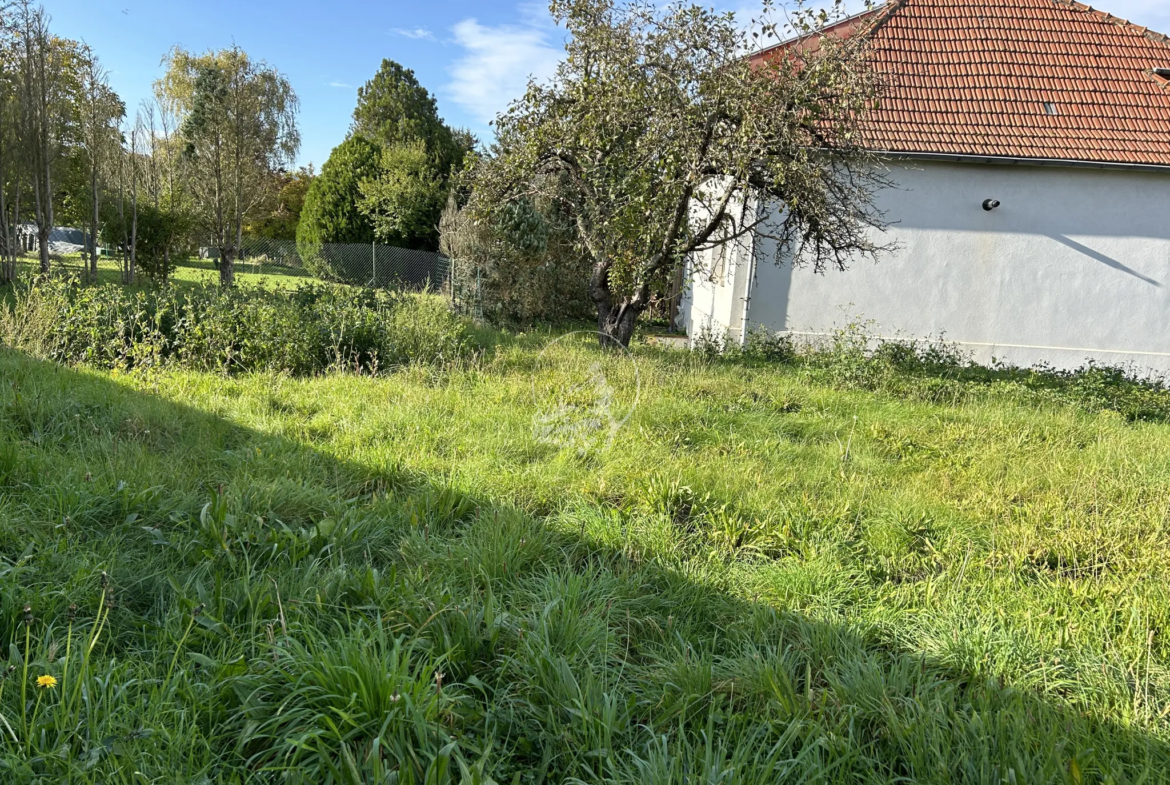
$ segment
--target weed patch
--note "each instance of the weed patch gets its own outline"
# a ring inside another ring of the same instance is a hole
[[[312,284],[285,292],[245,286],[227,290],[209,285],[138,290],[113,285],[83,286],[66,279],[51,279],[21,288],[10,303],[0,308],[0,341],[43,359],[107,369],[129,370],[175,366],[226,373],[263,371],[302,376],[333,370],[373,373],[412,363],[445,364],[468,360],[476,350],[469,327],[449,312],[442,298]]]

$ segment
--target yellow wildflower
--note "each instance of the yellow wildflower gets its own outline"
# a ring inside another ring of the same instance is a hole
[[[57,684],[57,679],[51,675],[42,675],[37,678],[37,686],[41,688],[55,688]]]

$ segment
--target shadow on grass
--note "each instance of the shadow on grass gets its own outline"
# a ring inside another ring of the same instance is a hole
[[[95,666],[116,689],[106,703],[95,699],[82,729],[65,728],[39,759],[5,745],[0,760],[46,777],[76,770],[79,783],[136,771],[168,780],[380,782],[377,766],[422,772],[447,753],[503,782],[980,782],[1059,783],[1156,781],[1170,768],[1170,747],[1158,736],[941,665],[872,635],[737,598],[700,576],[700,558],[655,550],[626,531],[627,523],[603,508],[543,519],[508,505],[468,496],[444,480],[397,465],[360,465],[325,451],[329,434],[274,435],[83,371],[70,370],[0,349],[0,646],[23,645],[22,604],[35,603],[37,638],[59,640],[72,604],[91,607],[99,570],[108,570],[116,596],[109,635],[95,651]],[[388,728],[404,694],[412,707],[433,700],[394,749]],[[308,420],[299,403],[275,390],[259,405],[275,419]],[[143,691],[160,680],[176,657],[183,687],[160,695]],[[313,689],[282,689],[295,663]],[[93,758],[96,737],[117,739],[108,756]],[[196,602],[204,608],[190,638],[181,636]],[[0,702],[6,716],[18,714],[12,689]],[[396,676],[400,654],[419,665]],[[136,671],[118,685],[119,661]],[[188,733],[170,725],[197,716]],[[177,658],[179,639],[195,654]]]

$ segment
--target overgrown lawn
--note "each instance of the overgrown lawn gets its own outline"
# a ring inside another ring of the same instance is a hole
[[[1164,391],[1091,371],[1073,378],[973,369],[889,351],[876,360],[842,346],[816,360],[724,358],[638,347],[641,403],[609,447],[579,453],[537,439],[531,378],[548,335],[501,337],[473,363],[410,365],[380,376],[247,374],[231,377],[172,368],[131,373],[68,368],[0,350],[0,645],[13,667],[0,685],[0,780],[16,782],[159,782],[1020,783],[1159,782],[1170,772],[1170,543],[1170,439]],[[599,351],[583,340],[573,351],[586,367]],[[38,675],[54,675],[57,688],[37,688]]]

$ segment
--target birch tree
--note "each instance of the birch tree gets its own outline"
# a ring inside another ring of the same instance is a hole
[[[20,118],[19,96],[18,61],[11,8],[0,8],[0,283],[10,283],[16,279],[16,259],[18,251],[15,239],[15,232],[18,222],[20,178],[19,137],[16,129]],[[15,187],[15,212],[10,215],[9,209],[14,206],[8,199],[10,183]]]
[[[167,109],[177,116],[188,175],[187,186],[194,217],[217,251],[221,285],[231,286],[234,279],[234,263],[242,243],[244,225],[264,202],[277,173],[293,163],[300,143],[296,124],[297,98],[286,77],[262,61],[253,61],[237,46],[196,56],[178,47],[168,55],[166,74],[157,87]]]
[[[137,265],[139,204],[139,183],[144,162],[141,150],[144,121],[140,110],[129,133],[129,145],[126,155],[130,172],[130,187],[131,215],[126,254],[123,261],[123,283],[128,284],[134,283]]]
[[[16,11],[20,76],[20,102],[22,155],[30,171],[36,220],[41,274],[50,272],[50,236],[54,223],[54,170],[61,159],[75,123],[75,97],[81,92],[78,77],[81,54],[79,44],[56,37],[49,31],[49,18],[42,7],[35,7],[23,0]]]
[[[86,162],[89,184],[90,228],[88,240],[88,275],[91,281],[97,280],[99,255],[98,244],[101,229],[100,208],[105,175],[109,161],[119,154],[120,140],[119,124],[125,115],[125,104],[109,86],[108,74],[92,51],[87,47],[83,49],[79,102],[79,131]]]

